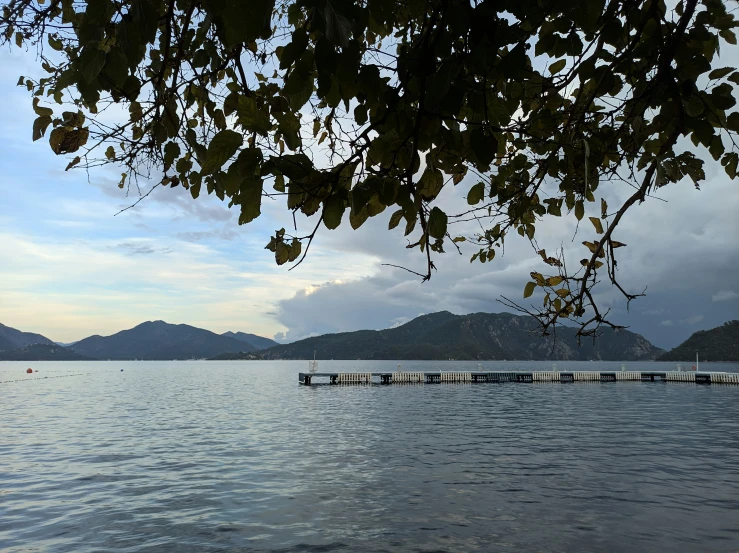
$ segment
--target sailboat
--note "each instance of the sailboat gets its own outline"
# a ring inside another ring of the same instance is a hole
[[[314,359],[311,361],[309,361],[309,366],[308,371],[311,373],[316,373],[317,371],[317,367],[318,367],[316,359],[316,348],[314,348]]]

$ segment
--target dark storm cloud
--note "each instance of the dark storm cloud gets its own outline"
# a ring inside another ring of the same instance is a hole
[[[714,327],[739,316],[739,294],[734,293],[736,276],[739,272],[738,224],[739,200],[734,184],[722,172],[715,171],[699,192],[688,182],[682,182],[660,191],[666,202],[651,199],[629,212],[617,230],[617,239],[629,245],[619,251],[619,276],[621,284],[629,291],[641,292],[646,288],[646,297],[635,300],[629,305],[618,291],[604,283],[597,288],[598,304],[609,310],[613,320],[645,336],[662,348],[672,348],[697,330]],[[317,333],[386,328],[424,313],[445,310],[460,314],[481,311],[497,312],[505,309],[498,301],[503,295],[522,302],[522,292],[530,271],[543,269],[528,243],[515,237],[508,242],[505,255],[485,264],[468,262],[473,249],[467,246],[463,256],[450,252],[437,258],[438,270],[427,284],[408,272],[379,265],[386,262],[422,272],[424,259],[416,250],[408,250],[401,232],[387,232],[388,211],[355,232],[349,230],[323,231],[314,246],[317,257],[330,252],[359,252],[378,260],[377,274],[349,282],[331,282],[278,303],[277,320],[289,328],[284,338],[292,340]],[[582,225],[575,237],[575,222],[547,220],[537,230],[538,242],[550,252],[563,245],[569,262],[576,264],[583,255],[582,240],[590,239],[591,229]],[[460,209],[466,192],[464,183],[446,192],[441,203],[449,213]],[[632,188],[608,189],[603,185],[598,191],[614,206],[632,192]]]

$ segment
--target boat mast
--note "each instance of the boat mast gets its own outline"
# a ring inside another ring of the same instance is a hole
[[[699,363],[698,354],[698,350],[696,350],[696,371],[700,370],[699,369]]]

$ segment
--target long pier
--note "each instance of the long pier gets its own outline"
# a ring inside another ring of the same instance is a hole
[[[299,373],[299,384],[307,386],[323,384],[328,385],[368,385],[465,383],[477,384],[482,383],[525,383],[548,382],[568,383],[581,382],[670,382],[704,384],[739,384],[739,373],[679,371],[503,371],[492,372],[480,371],[456,371],[416,372],[396,371],[394,372],[333,372]]]

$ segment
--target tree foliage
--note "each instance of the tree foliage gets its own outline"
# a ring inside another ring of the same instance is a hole
[[[592,288],[604,276],[632,300],[616,279],[616,228],[626,211],[656,190],[689,177],[697,187],[706,176],[698,150],[703,149],[734,179],[739,159],[735,142],[739,121],[733,87],[739,83],[739,72],[717,63],[722,44],[736,44],[736,20],[722,0],[681,0],[671,9],[661,0],[181,0],[10,0],[3,7],[0,31],[8,44],[37,47],[45,76],[18,80],[33,94],[33,140],[47,136],[54,154],[75,154],[66,168],[116,164],[122,167],[121,189],[146,176],[165,186],[184,186],[196,198],[204,190],[240,209],[241,225],[259,217],[263,197],[285,197],[288,211],[319,219],[313,231],[303,236],[279,229],[267,244],[279,264],[301,261],[322,223],[330,230],[347,224],[354,228],[391,207],[390,229],[399,227],[425,258],[424,280],[431,277],[436,255],[464,240],[476,244],[472,262],[491,262],[512,231],[530,239],[544,266],[525,287],[524,297],[543,289],[544,304],[533,312],[546,330],[564,318],[577,319],[584,334],[607,322],[593,300]],[[549,217],[583,217],[592,202],[601,216],[588,218],[581,267],[566,267],[563,251],[553,256],[537,246],[536,224]],[[446,214],[435,201],[443,188],[464,183],[469,211]],[[597,194],[598,188],[624,180],[635,188],[624,204],[609,207]],[[456,237],[453,224],[472,219],[480,222],[478,234]]]

